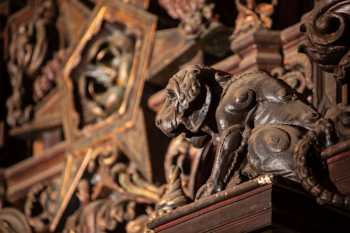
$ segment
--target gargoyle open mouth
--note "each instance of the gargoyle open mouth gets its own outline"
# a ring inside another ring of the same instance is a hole
[[[188,140],[194,147],[201,148],[208,142],[209,138],[209,136],[207,134],[203,133],[193,133],[189,131],[187,131],[184,133],[186,140]]]

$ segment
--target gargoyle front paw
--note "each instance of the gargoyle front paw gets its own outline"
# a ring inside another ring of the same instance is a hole
[[[211,180],[209,180],[202,186],[201,186],[197,192],[196,197],[197,200],[211,195],[223,190],[223,189],[222,185],[220,185],[215,182]]]

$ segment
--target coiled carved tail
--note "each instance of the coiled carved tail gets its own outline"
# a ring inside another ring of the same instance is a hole
[[[325,186],[317,179],[313,169],[307,165],[308,158],[314,153],[310,153],[316,144],[317,144],[320,137],[319,133],[316,133],[310,130],[297,144],[295,149],[294,158],[296,162],[296,173],[304,189],[314,196],[320,204],[330,204],[336,206],[345,208],[350,209],[350,196],[345,196],[337,192],[330,189]]]

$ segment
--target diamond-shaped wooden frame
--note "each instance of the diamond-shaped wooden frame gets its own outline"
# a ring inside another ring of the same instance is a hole
[[[135,120],[137,116],[138,108],[143,88],[144,81],[147,74],[148,67],[152,51],[156,28],[156,18],[150,14],[140,9],[120,1],[110,1],[102,1],[95,8],[90,21],[85,25],[87,25],[78,42],[73,48],[69,57],[66,62],[63,72],[63,76],[61,80],[61,84],[65,94],[62,107],[63,111],[65,136],[68,141],[72,145],[80,147],[84,145],[90,145],[103,140],[110,135],[120,134],[126,130],[132,128],[135,124]],[[81,129],[78,126],[78,113],[75,109],[73,91],[73,84],[71,75],[75,67],[79,65],[82,52],[89,41],[101,28],[104,21],[112,23],[118,23],[133,31],[137,31],[136,43],[137,45],[134,52],[132,65],[122,103],[119,109],[102,121],[87,126]]]

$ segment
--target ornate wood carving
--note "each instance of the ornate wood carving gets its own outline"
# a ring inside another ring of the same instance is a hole
[[[204,176],[203,171],[200,171],[201,168],[205,167],[204,158],[204,151],[200,149],[195,148],[181,135],[172,140],[169,145],[167,152],[165,156],[164,167],[168,183],[170,182],[168,178],[171,177],[171,172],[174,166],[178,166],[181,170],[181,177],[182,187],[187,196],[193,199],[198,181],[199,176]]]
[[[63,74],[63,82],[66,93],[66,109],[65,130],[68,140],[73,141],[82,137],[91,137],[91,132],[98,130],[107,134],[111,131],[117,132],[133,126],[143,85],[144,75],[147,69],[147,61],[150,55],[155,27],[155,19],[149,15],[134,8],[121,3],[112,3],[108,1],[99,5],[94,12],[89,24],[66,63]],[[113,126],[106,123],[114,121]]]
[[[168,78],[184,65],[192,64],[205,63],[204,56],[210,56],[212,60],[216,60],[221,59],[227,56],[231,53],[229,46],[230,40],[229,40],[232,30],[220,23],[216,15],[213,13],[214,3],[209,3],[209,1],[197,0],[189,2],[182,0],[171,1],[167,0],[159,0],[159,4],[163,7],[172,18],[180,21],[179,27],[158,31],[155,46],[154,53],[159,55],[154,57],[152,61],[148,81],[158,85],[165,86]]]
[[[303,96],[308,102],[313,103],[313,89],[314,85],[310,71],[311,67],[311,64],[307,57],[301,54],[294,56],[294,61],[288,61],[291,63],[283,65],[285,66],[281,67],[274,68],[271,72],[272,76],[282,80],[285,82]]]
[[[235,3],[238,13],[235,24],[235,28],[234,32],[232,36],[233,44],[236,40],[240,40],[248,34],[259,30],[266,29],[271,29],[272,25],[272,21],[271,17],[274,12],[274,7],[278,4],[278,0],[266,1],[259,2],[254,0],[235,0]]]
[[[213,13],[213,5],[207,3],[203,0],[197,0],[190,2],[182,0],[170,1],[172,0],[159,0],[160,5],[161,5],[167,10],[168,14],[174,18],[180,20],[180,26],[183,30],[187,36],[195,38],[201,36],[209,27],[213,26],[212,24],[215,20]]]
[[[171,167],[169,172],[167,184],[165,188],[165,190],[161,198],[158,202],[154,212],[150,217],[150,219],[154,219],[159,217],[165,214],[170,212],[179,207],[186,205],[189,201],[183,189],[183,185],[181,177],[181,171],[179,167],[178,166],[175,166]]]
[[[54,232],[81,233],[116,232],[139,233],[144,232],[209,231],[216,230],[224,232],[254,230],[263,225],[273,224],[272,216],[275,209],[271,193],[276,191],[275,181],[281,176],[298,182],[321,203],[350,208],[348,169],[350,145],[347,76],[348,68],[347,19],[348,21],[348,0],[318,1],[314,10],[303,19],[302,33],[298,24],[281,31],[272,31],[272,18],[281,14],[277,0],[238,0],[230,2],[237,7],[238,14],[234,32],[221,24],[222,15],[216,15],[226,3],[201,0],[160,0],[154,3],[147,0],[24,0],[14,7],[0,2],[0,14],[11,14],[5,34],[7,67],[14,91],[8,100],[10,136],[29,144],[35,156],[0,172],[0,232]],[[157,126],[169,136],[178,136],[171,140],[167,151],[168,139],[161,139],[153,122],[155,114],[144,107],[147,101],[151,109],[158,113]],[[180,22],[178,27],[168,28],[165,12]],[[291,208],[290,198],[300,198],[285,191],[285,196],[279,201]],[[158,15],[160,30],[156,31],[156,18],[145,11],[150,3],[150,12]],[[23,214],[2,206],[22,206]],[[215,66],[215,70],[204,66],[183,66],[197,63]],[[305,42],[305,55],[297,51],[297,47]],[[288,189],[294,189],[294,184],[287,182]],[[163,169],[163,164],[166,177],[158,176]],[[233,51],[233,55],[221,61]],[[160,90],[169,82],[167,88]]]
[[[317,70],[314,66],[312,62],[307,55],[300,52],[299,49],[300,45],[304,43],[306,39],[304,35],[299,31],[300,25],[296,24],[286,29],[281,32],[281,39],[283,51],[283,68],[278,68],[273,71],[277,72],[274,75],[283,79],[301,94],[306,99],[317,108],[318,108],[321,101],[320,96],[322,89],[319,84],[321,80],[316,78]]]
[[[124,224],[128,221],[127,232],[137,232],[137,226],[143,229],[146,223],[145,212],[141,214],[136,209],[138,205],[151,207],[150,205],[159,201],[163,189],[155,186],[144,179],[132,162],[126,163],[121,154],[108,144],[103,146],[88,150],[79,168],[74,172],[77,174],[72,177],[73,181],[69,182],[64,181],[60,191],[62,195],[57,214],[53,220],[50,229],[54,230],[59,222],[64,211],[73,196],[78,197],[80,204],[80,209],[72,215],[66,223],[66,231],[71,230],[75,232],[106,232],[117,229],[119,224]],[[92,218],[96,219],[96,222],[86,225],[87,221]],[[66,177],[64,180],[70,179]]]
[[[122,230],[125,223],[128,223],[125,232],[130,233],[135,233],[142,232],[145,227],[147,220],[146,215],[137,216],[136,211],[136,203],[132,200],[125,198],[117,196],[113,198],[103,199],[92,202],[82,209],[77,211],[74,215],[69,218],[63,232],[72,233],[79,233],[98,232],[105,233],[113,231],[118,231]]]
[[[37,76],[41,71],[41,66],[45,65],[47,61],[53,57],[54,52],[59,49],[59,39],[57,33],[55,24],[57,17],[57,6],[55,0],[45,0],[36,8],[27,7],[9,19],[7,40],[8,48],[8,63],[7,63],[12,89],[12,94],[7,103],[8,111],[8,117],[7,121],[9,125],[14,126],[22,125],[32,119],[33,109],[33,105],[41,94],[35,93],[38,89],[33,86]],[[47,73],[42,73],[41,76],[47,76]],[[51,85],[45,89],[52,89]],[[23,86],[27,86],[24,90]]]
[[[152,177],[150,160],[144,124],[143,114],[139,107],[144,81],[147,71],[153,43],[156,21],[154,17],[144,11],[120,2],[102,1],[95,9],[80,39],[74,47],[66,63],[63,73],[62,87],[65,94],[64,100],[65,105],[64,112],[64,129],[66,138],[72,146],[72,153],[79,150],[83,151],[93,146],[100,146],[109,141],[116,144],[127,156],[131,160],[136,163],[139,169],[149,181]],[[139,138],[138,142],[134,141],[135,136]]]
[[[49,228],[49,224],[52,220],[56,213],[58,201],[59,189],[59,182],[58,178],[46,183],[37,184],[31,189],[27,195],[26,203],[25,204],[24,213],[30,225],[35,232],[48,232]]]
[[[149,5],[149,0],[123,0],[124,3],[126,3],[134,5],[141,8],[147,9]],[[104,0],[78,0],[85,4],[89,6],[96,5]]]
[[[307,54],[324,70],[328,72],[332,72],[335,78],[339,81],[344,81],[347,75],[349,64],[348,53],[349,45],[346,39],[348,37],[346,27],[347,29],[347,22],[349,18],[348,1],[341,0],[337,1],[321,0],[323,1],[317,1],[315,8],[303,18],[303,23],[301,26],[301,30],[306,33],[307,41],[304,47]]]
[[[3,208],[5,209],[0,209],[0,231],[4,233],[30,233],[32,232],[26,219],[24,215],[19,211],[15,209],[11,208]]]
[[[300,99],[293,89],[285,83],[273,78],[264,72],[248,72],[232,77],[228,74],[205,67],[193,66],[180,71],[171,78],[166,89],[166,97],[162,108],[158,114],[156,121],[157,126],[168,136],[173,137],[181,133],[195,146],[202,147],[207,144],[213,144],[216,148],[216,154],[211,174],[206,183],[197,191],[196,198],[201,198],[223,190],[233,175],[242,181],[264,174],[273,174],[285,177],[299,182],[322,203],[328,203],[348,207],[349,197],[343,196],[330,188],[326,188],[317,177],[309,161],[317,158],[317,149],[315,145],[326,147],[335,143],[332,131],[332,123],[324,119],[311,107]],[[277,157],[271,155],[284,155]]]

